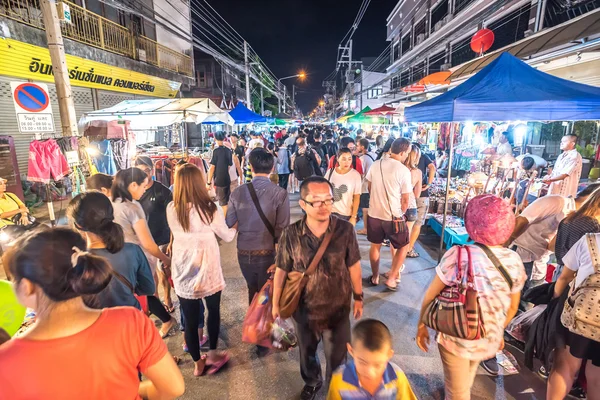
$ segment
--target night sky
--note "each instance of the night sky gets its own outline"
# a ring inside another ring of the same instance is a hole
[[[259,1],[237,0],[208,0],[215,9],[253,48],[278,78],[295,74],[302,68],[310,74],[304,83],[298,83],[296,101],[303,112],[308,113],[317,105],[319,97],[323,95],[322,81],[335,67],[337,48],[342,38],[350,28],[361,5],[361,0],[263,0]],[[354,35],[353,59],[364,57],[376,57],[387,47],[386,34],[386,19],[398,0],[372,0],[358,29]],[[288,89],[291,90],[292,80],[287,80]]]

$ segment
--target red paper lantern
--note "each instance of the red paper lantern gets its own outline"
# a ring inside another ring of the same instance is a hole
[[[471,49],[478,54],[482,54],[486,51],[490,49],[494,42],[495,37],[493,31],[489,29],[485,28],[480,30],[475,33],[471,40]]]

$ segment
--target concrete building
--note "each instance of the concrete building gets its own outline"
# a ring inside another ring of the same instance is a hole
[[[85,112],[109,107],[127,99],[168,98],[179,97],[180,89],[191,88],[195,83],[193,70],[192,47],[189,0],[121,0],[113,3],[99,0],[76,0],[64,3],[70,7],[71,23],[61,22],[62,31],[76,114],[78,118]],[[28,147],[35,135],[19,133],[12,96],[10,83],[16,81],[42,82],[48,85],[55,127],[60,127],[59,111],[51,64],[39,2],[35,0],[0,0],[0,136],[13,136],[20,175],[27,173]]]
[[[238,99],[244,101],[246,96],[245,89],[244,74],[215,59],[214,57],[198,49],[194,49],[194,61],[196,84],[190,88],[189,93],[185,93],[187,97],[208,97],[218,105],[223,108],[232,108],[236,104]]]
[[[479,29],[488,28],[494,32],[495,40],[487,55],[506,50],[530,63],[542,55],[544,63],[562,57],[583,52],[591,52],[597,49],[596,40],[600,31],[597,14],[600,1],[524,0],[400,0],[387,18],[387,40],[391,43],[390,64],[386,71],[386,78],[390,83],[390,89],[381,95],[381,102],[389,103],[408,96],[402,89],[418,81],[429,74],[446,70],[456,71],[467,65],[472,66],[452,75],[453,80],[468,76],[486,65],[470,47],[471,38]],[[564,71],[564,65],[559,63],[555,67],[562,70],[558,76],[569,77],[569,73]],[[541,35],[552,30],[553,39]],[[570,23],[577,24],[578,29],[567,29]],[[596,14],[596,18],[583,18],[590,14]],[[584,61],[597,58],[588,55]],[[590,81],[589,76],[582,80]]]

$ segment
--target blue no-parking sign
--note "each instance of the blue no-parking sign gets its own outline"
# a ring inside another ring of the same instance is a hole
[[[55,132],[51,103],[47,85],[39,83],[33,83],[11,82],[12,94],[20,132],[23,133]]]

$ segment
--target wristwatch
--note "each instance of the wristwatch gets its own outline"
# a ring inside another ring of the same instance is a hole
[[[361,292],[360,294],[353,293],[353,297],[354,301],[363,301],[364,295],[365,294]]]

